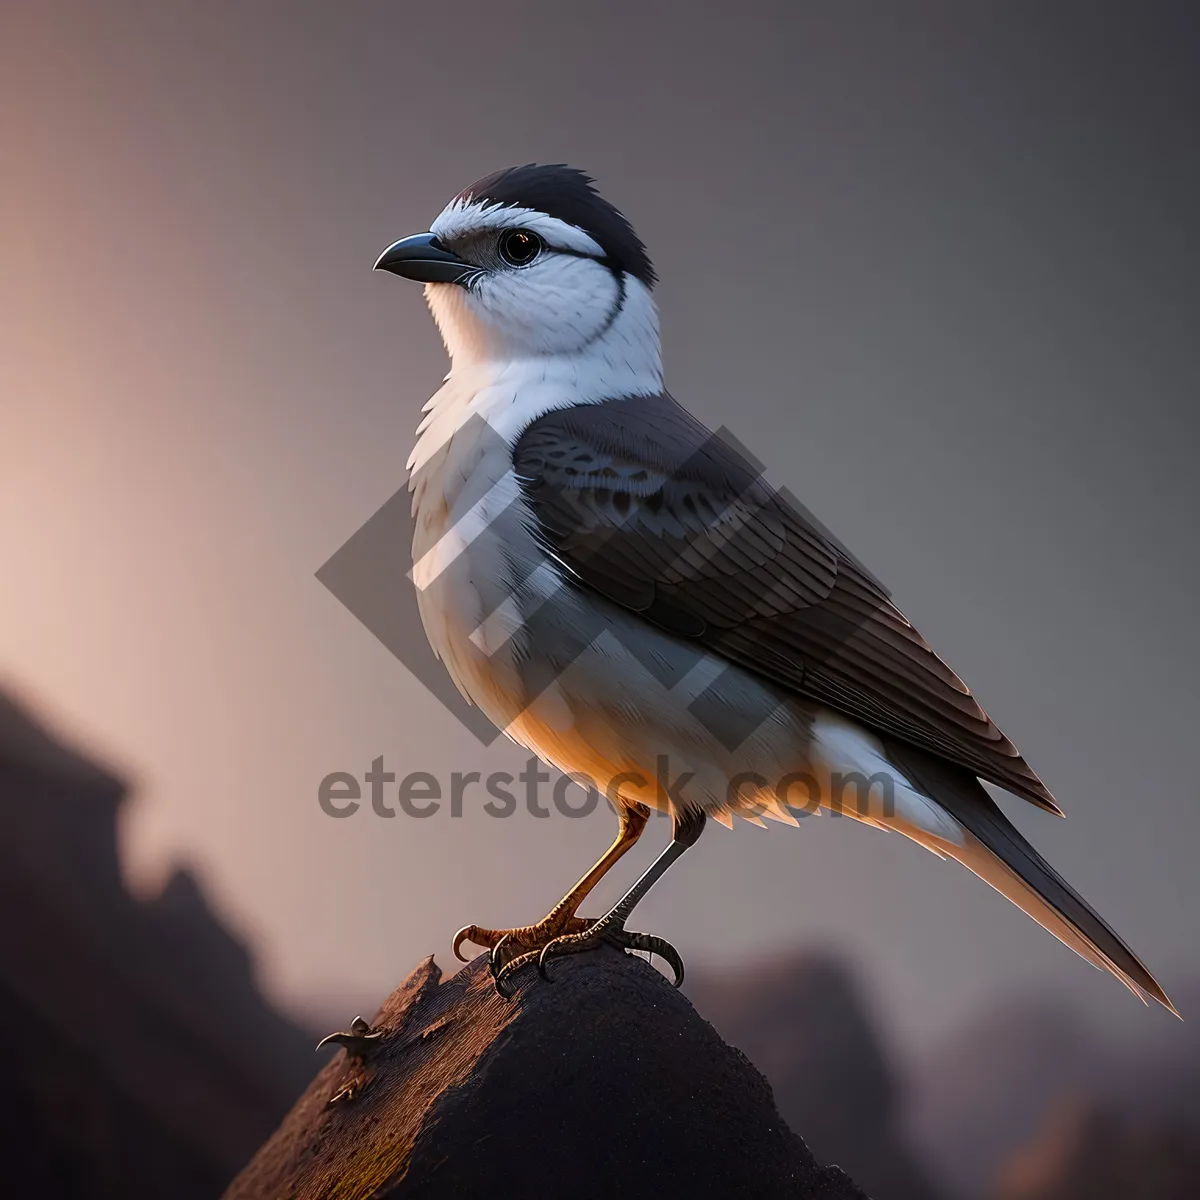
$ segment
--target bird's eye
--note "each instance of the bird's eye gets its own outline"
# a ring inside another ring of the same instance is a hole
[[[526,230],[515,229],[507,231],[501,235],[498,245],[499,256],[510,266],[521,267],[529,264],[538,256],[545,244],[539,236]]]

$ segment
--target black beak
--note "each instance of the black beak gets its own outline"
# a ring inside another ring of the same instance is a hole
[[[375,263],[374,269],[388,271],[404,278],[424,283],[455,283],[464,284],[480,273],[481,269],[442,247],[435,236],[427,232],[406,237],[390,246]]]

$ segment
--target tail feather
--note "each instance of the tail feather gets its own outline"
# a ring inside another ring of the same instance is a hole
[[[957,859],[1093,965],[1112,973],[1142,999],[1152,998],[1178,1016],[1166,993],[1135,954],[1107,924],[1036,851],[1013,826],[971,772],[908,745],[887,738],[885,745],[886,756],[924,793],[950,815],[965,832],[960,846],[938,838],[918,838],[931,849]]]

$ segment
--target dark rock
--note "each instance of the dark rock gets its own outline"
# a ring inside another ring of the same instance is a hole
[[[687,990],[700,1011],[724,1037],[741,1048],[770,1081],[780,1113],[791,1126],[801,1131],[817,1158],[838,1163],[876,1200],[933,1200],[939,1192],[912,1153],[899,1119],[901,1088],[850,973],[839,958],[814,951],[736,972],[693,976]]]
[[[658,972],[639,958],[607,951],[556,962],[553,982],[542,982],[532,969],[521,973],[513,1001],[497,996],[482,957],[445,983],[430,957],[390,997],[370,1026],[385,1036],[366,1044],[361,1026],[347,1035],[352,1044],[327,1063],[283,1124],[226,1193],[226,1200],[284,1200],[382,1198],[563,1197],[734,1197],[863,1200],[863,1195],[838,1168],[823,1168],[779,1117],[767,1083],[740,1052],[728,1046]]]
[[[116,824],[125,789],[119,779],[53,739],[20,707],[0,693],[0,1152],[6,1165],[6,1192],[17,1196],[212,1199],[276,1124],[309,1076],[310,1037],[269,1009],[256,989],[246,950],[213,916],[192,873],[178,870],[160,896],[144,903],[125,890],[117,854]]]

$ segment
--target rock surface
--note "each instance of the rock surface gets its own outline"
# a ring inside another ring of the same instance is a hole
[[[821,1166],[778,1116],[768,1084],[740,1052],[728,1046],[655,969],[636,957],[605,951],[556,962],[550,984],[528,969],[519,975],[514,1000],[496,995],[482,957],[445,983],[432,957],[424,961],[388,1000],[371,1025],[383,1036],[363,1044],[363,1057],[338,1049],[278,1130],[226,1192],[226,1200],[345,1200],[393,1198],[552,1197],[741,1197],[836,1200],[864,1200],[864,1195],[838,1168]]]

